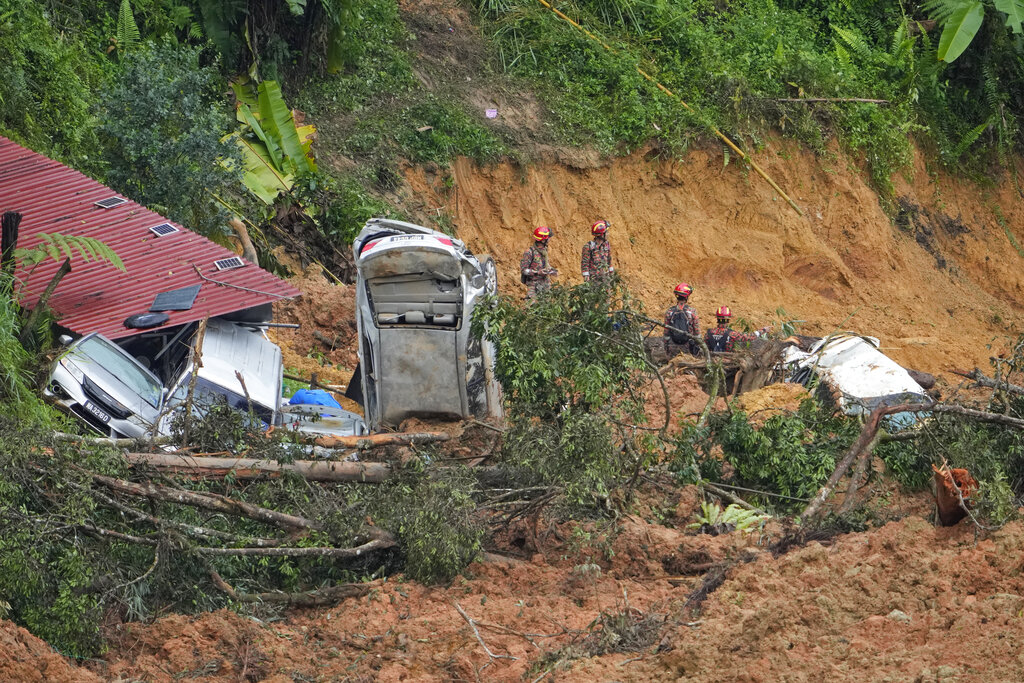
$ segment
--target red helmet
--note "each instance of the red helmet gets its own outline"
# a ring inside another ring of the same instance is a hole
[[[533,232],[533,236],[536,241],[543,241],[549,239],[551,233],[549,228],[545,226],[538,226]]]
[[[727,319],[732,317],[731,309],[727,306],[724,305],[719,307],[716,311],[716,318],[723,319]]]
[[[602,219],[592,224],[591,231],[593,235],[604,235],[610,226],[610,223],[606,220]]]
[[[692,291],[691,286],[684,282],[680,283],[675,287],[674,292],[677,297],[684,298],[688,298]]]

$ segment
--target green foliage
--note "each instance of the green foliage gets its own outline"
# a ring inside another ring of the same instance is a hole
[[[931,12],[932,16],[942,24],[943,28],[937,50],[938,60],[952,62],[964,52],[978,32],[984,19],[984,3],[978,0],[934,0],[924,5],[924,9]]]
[[[82,42],[97,37],[86,32],[64,32],[54,25],[54,16],[46,10],[45,4],[29,0],[0,0],[0,70],[4,75],[4,85],[0,92],[0,133],[32,148],[84,169],[95,171],[99,148],[91,112],[95,99],[94,92],[101,87],[107,67],[103,58],[90,51]]]
[[[979,0],[930,0],[921,7],[943,26],[937,50],[937,56],[940,61],[953,62],[968,48],[979,32],[985,18],[986,3]],[[1013,33],[1020,34],[1022,30],[1021,23],[1024,18],[1024,3],[1020,0],[994,0],[993,4],[996,10],[1006,15],[1005,23]]]
[[[503,463],[516,481],[528,486],[558,486],[569,505],[587,507],[608,502],[612,493],[650,463],[651,453],[644,439],[634,432],[646,424],[642,387],[650,381],[639,321],[632,314],[643,310],[617,278],[608,283],[566,287],[556,286],[525,307],[508,297],[498,297],[488,306],[479,306],[473,323],[477,334],[485,334],[496,344],[496,375],[504,390],[509,427],[502,449]]]
[[[846,146],[865,155],[875,186],[891,193],[891,174],[909,162],[908,134],[926,131],[936,142],[947,163],[958,163],[976,140],[999,149],[1000,161],[1019,140],[1016,119],[1024,66],[1019,43],[999,20],[978,21],[982,3],[975,0],[940,0],[936,3],[964,15],[956,30],[948,22],[940,52],[949,60],[973,28],[978,37],[953,70],[936,58],[936,48],[926,32],[911,30],[916,17],[905,15],[901,5],[870,0],[854,3],[837,0],[740,0],[723,4],[696,0],[644,3],[577,0],[559,6],[614,49],[611,54],[535,3],[511,0],[477,3],[503,70],[529,80],[554,110],[563,136],[572,143],[595,145],[608,152],[628,151],[653,140],[670,153],[681,152],[695,135],[705,135],[712,124],[756,146],[768,129],[780,130],[820,149],[826,137],[835,134]],[[636,74],[636,65],[647,70],[694,107],[696,115],[684,110]],[[1023,4],[1017,0],[995,2],[1014,32]],[[812,104],[786,100],[813,97],[882,99],[886,105],[841,101]]]
[[[95,260],[106,261],[121,271],[125,271],[125,266],[117,253],[102,241],[92,237],[40,232],[38,235],[42,243],[30,249],[24,248],[14,250],[14,258],[30,268],[47,259],[58,261],[65,259],[72,259],[77,251],[81,260],[87,262]]]
[[[369,218],[377,216],[388,216],[393,214],[393,208],[389,204],[369,193],[358,180],[351,176],[344,176],[338,179],[322,171],[302,177],[293,188],[292,193],[297,200],[313,217],[320,231],[333,242],[339,244],[350,244]]]
[[[116,46],[119,55],[123,58],[125,54],[137,46],[141,39],[141,35],[134,17],[129,0],[122,0],[120,7],[117,25]]]
[[[281,194],[290,192],[296,179],[316,171],[311,149],[312,139],[315,129],[312,125],[297,127],[291,110],[286,104],[278,84],[272,81],[265,81],[259,84],[255,94],[247,81],[232,83],[237,99],[237,118],[243,124],[241,130],[224,137],[236,144],[242,160],[242,181],[252,194],[269,206],[273,205]],[[228,159],[221,162],[228,168],[234,168],[234,159]]]
[[[112,85],[103,93],[100,131],[105,144],[105,158],[109,166],[106,182],[116,189],[194,230],[209,234],[224,231],[224,211],[212,196],[225,194],[238,186],[237,177],[217,160],[235,156],[234,146],[220,141],[230,125],[221,98],[222,82],[213,68],[200,66],[200,49],[177,46],[164,41],[149,46],[122,64]]]
[[[910,491],[918,491],[927,488],[932,479],[932,454],[920,448],[916,441],[895,441],[881,444],[876,449],[875,454],[882,459],[886,466],[886,473],[898,482],[906,489]]]
[[[716,468],[706,466],[705,462],[723,457],[734,469],[730,482],[749,488],[799,499],[811,498],[834,470],[837,455],[853,441],[859,431],[859,424],[847,418],[834,416],[812,399],[803,402],[797,412],[772,416],[760,427],[755,427],[744,412],[716,413],[709,418],[707,429],[683,435],[679,440],[688,446],[681,449],[673,465],[677,472],[692,478],[692,464],[696,459],[703,473],[713,474]],[[766,497],[760,504],[784,511],[791,511],[803,505],[800,501]],[[722,455],[716,455],[719,447]]]
[[[380,510],[374,518],[386,528],[394,529],[403,547],[405,555],[405,573],[410,578],[427,584],[448,582],[454,578],[479,554],[484,530],[475,514],[476,505],[471,495],[476,480],[467,469],[446,468],[443,472],[427,474],[418,473],[408,480],[386,488],[387,503],[385,508],[383,498],[378,498]]]
[[[513,480],[523,486],[557,486],[562,489],[564,496],[570,507],[585,508],[607,502],[612,492],[630,473],[622,453],[613,440],[613,431],[607,420],[601,415],[575,410],[563,412],[554,420],[514,420],[505,437],[502,448],[502,463],[509,471]]]
[[[363,47],[362,31],[367,22],[359,4],[353,0],[194,0],[204,29],[228,67],[270,79],[279,80],[289,77],[301,78],[311,73],[333,72],[345,67],[358,57]]]
[[[52,424],[56,421],[50,411],[39,398],[33,380],[33,359],[17,339],[21,328],[21,319],[17,308],[14,303],[12,283],[8,280],[0,279],[0,405],[2,413],[30,424],[39,423]]]
[[[636,400],[615,401],[635,379],[637,372],[648,367],[645,359],[640,325],[632,314],[642,310],[640,302],[634,299],[621,281],[615,278],[607,285],[556,286],[525,307],[511,297],[499,297],[489,306],[480,306],[474,324],[479,333],[485,333],[496,345],[496,374],[514,410],[510,411],[518,419],[551,418],[567,410],[586,412],[625,410],[616,417],[638,417],[641,407]]]
[[[745,509],[736,504],[730,504],[723,510],[719,504],[702,501],[701,506],[701,511],[696,517],[696,521],[688,525],[688,529],[700,529],[705,528],[712,529],[719,533],[726,533],[733,530],[749,533],[756,528],[762,528],[771,516]]]

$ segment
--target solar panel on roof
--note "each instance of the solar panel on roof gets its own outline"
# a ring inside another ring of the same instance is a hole
[[[201,286],[200,284],[163,292],[157,294],[149,310],[152,312],[167,311],[179,311],[191,309]]]
[[[161,224],[150,227],[149,230],[158,236],[162,236],[174,233],[179,231],[177,227],[169,223],[161,223]]]
[[[239,257],[235,256],[230,258],[222,259],[215,261],[214,264],[217,269],[222,271],[241,267],[245,265],[245,262]]]
[[[95,205],[105,209],[110,209],[125,203],[129,201],[121,197],[115,196],[95,202]]]

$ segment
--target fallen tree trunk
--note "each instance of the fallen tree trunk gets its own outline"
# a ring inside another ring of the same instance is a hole
[[[371,586],[367,584],[345,584],[329,587],[307,592],[293,593],[266,592],[260,593],[240,593],[227,583],[212,567],[208,567],[208,572],[214,585],[233,600],[239,602],[277,604],[290,607],[317,607],[331,605],[349,597],[360,597],[368,593]]]
[[[61,432],[54,432],[54,439],[59,442],[76,443],[84,443],[100,445],[108,445],[120,447],[130,447],[140,444],[165,445],[171,443],[171,438],[166,436],[157,437],[152,439],[146,438],[137,439],[131,438],[122,438],[100,437],[80,435]]]
[[[329,448],[354,448],[358,450],[366,450],[393,445],[408,445],[439,442],[450,440],[450,434],[443,432],[424,432],[416,433],[372,434],[374,435],[341,437],[333,436],[319,436],[312,440],[317,445]]]
[[[326,461],[295,461],[291,463],[282,463],[272,460],[262,460],[243,458],[208,457],[155,453],[128,453],[124,456],[131,464],[149,466],[177,473],[198,475],[206,477],[223,477],[229,474],[238,479],[250,479],[267,476],[279,475],[284,472],[293,472],[310,481],[377,483],[384,482],[392,476],[391,468],[383,463],[342,462]]]

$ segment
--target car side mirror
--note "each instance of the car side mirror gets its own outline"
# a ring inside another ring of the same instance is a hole
[[[74,339],[70,336],[65,334],[58,337],[58,343],[62,346],[67,346],[71,344]]]

